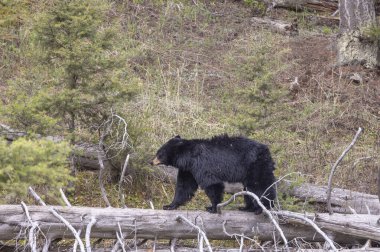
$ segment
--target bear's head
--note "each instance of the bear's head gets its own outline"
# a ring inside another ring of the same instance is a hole
[[[180,136],[176,136],[164,144],[157,152],[155,157],[151,163],[151,165],[173,165],[173,159],[176,155],[177,149],[183,144],[183,140]]]

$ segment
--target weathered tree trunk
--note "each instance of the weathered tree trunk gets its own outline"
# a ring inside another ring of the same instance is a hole
[[[161,246],[153,251],[153,248],[140,248],[126,249],[125,252],[170,252],[174,251],[167,246]],[[249,248],[244,247],[242,250],[238,248],[213,248],[213,252],[263,252],[263,249],[255,249]],[[380,248],[374,248],[370,247],[365,249],[360,248],[350,249],[340,249],[339,252],[365,252],[363,251],[372,252],[380,252]],[[308,249],[290,248],[288,252],[326,252],[326,249]],[[8,246],[2,246],[1,252],[23,252],[26,250],[23,248],[19,248]],[[175,247],[175,252],[200,252],[199,248],[187,247]],[[49,252],[61,252],[72,251],[72,246],[69,247],[61,246],[57,248],[53,248],[49,249]],[[94,248],[90,251],[95,252],[110,252],[112,248]],[[281,250],[277,250],[273,247],[264,248],[264,251],[283,251]],[[120,249],[116,252],[121,252],[122,250]]]
[[[249,249],[243,248],[243,250],[231,248],[225,249],[219,248],[221,249],[217,248],[212,250],[214,251],[212,252],[242,252],[240,251],[249,252],[263,252],[263,249]],[[338,251],[341,252],[365,252],[363,251],[372,252],[380,252],[380,248],[369,248],[363,249],[359,248],[357,249],[343,249]],[[326,252],[326,249],[302,249],[297,248],[293,249],[290,249],[289,252]],[[198,248],[175,247],[175,252],[199,252]],[[127,252],[153,252],[152,248],[147,248],[149,249],[129,249],[125,251]],[[110,250],[111,249],[97,248],[92,250],[92,252],[109,252]],[[171,252],[173,251],[169,248],[161,248],[154,250],[157,252]],[[51,250],[48,252],[62,252],[62,249],[58,249],[56,250]],[[264,250],[265,251],[277,251],[273,248],[269,248]],[[16,252],[13,247],[13,250],[9,250],[9,252]],[[278,251],[282,251],[283,250],[278,250]],[[70,251],[72,250],[67,250]]]
[[[273,31],[282,34],[290,36],[294,36],[298,35],[298,28],[296,23],[292,23],[286,22],[279,20],[275,20],[267,18],[252,17],[251,22],[256,26],[263,26],[267,27]]]
[[[260,241],[272,240],[275,229],[272,223],[266,216],[236,211],[225,211],[221,214],[210,214],[204,211],[173,211],[137,209],[94,208],[81,207],[53,207],[77,230],[82,229],[82,235],[93,216],[97,220],[91,230],[91,238],[115,238],[115,232],[119,230],[119,225],[124,238],[173,239],[171,238],[193,239],[198,237],[197,230],[185,223],[176,220],[177,216],[182,215],[203,230],[209,239],[235,239],[237,235],[244,235],[250,237],[257,237]],[[380,240],[380,229],[377,223],[378,216],[370,215],[347,215],[335,214],[331,216],[327,214],[307,214],[306,217],[314,219],[316,224],[334,237],[334,241],[341,244],[351,244],[355,241],[369,239]],[[25,232],[31,224],[28,220],[21,206],[15,205],[0,205],[0,240],[22,239],[29,235]],[[51,207],[41,206],[28,206],[30,219],[38,225],[38,230],[43,233],[45,237],[54,238],[73,238],[72,234],[64,224],[49,211]],[[285,217],[287,212],[274,212],[285,220],[281,221],[281,229],[289,240],[299,237],[306,241],[325,241],[313,228],[298,219]]]
[[[338,0],[276,0],[272,1],[275,7],[292,9],[301,10],[305,9],[315,11],[329,12],[333,12],[337,10],[338,8]]]
[[[353,64],[361,64],[367,67],[371,68],[379,65],[380,61],[379,41],[375,38],[370,38],[368,34],[368,29],[378,26],[376,18],[374,0],[341,0],[339,7],[340,19],[340,34],[338,40],[338,64],[342,65]]]
[[[353,213],[353,211],[359,214],[369,214],[367,213],[378,215],[380,214],[380,205],[379,200],[377,195],[366,194],[345,189],[337,188],[333,188],[332,192],[331,201],[332,207],[334,212],[339,213]],[[319,186],[311,184],[306,183],[296,186],[291,186],[291,183],[286,181],[282,181],[279,190],[302,200],[307,200],[311,203],[318,204],[320,205],[319,209],[326,209],[327,195],[326,196],[327,186]]]

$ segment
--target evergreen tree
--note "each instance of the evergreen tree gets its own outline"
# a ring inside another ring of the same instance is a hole
[[[23,69],[18,77],[10,83],[9,93],[12,101],[5,112],[10,120],[28,130],[44,133],[60,127],[71,134],[71,141],[78,129],[98,126],[110,112],[132,95],[135,85],[126,71],[126,50],[121,46],[123,41],[118,23],[110,17],[110,6],[106,0],[72,0],[68,1],[56,1],[50,6],[48,11],[39,15],[32,30],[32,36],[29,55],[29,59],[33,65],[28,69]]]

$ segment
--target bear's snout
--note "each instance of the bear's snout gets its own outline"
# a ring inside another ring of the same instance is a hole
[[[150,164],[153,166],[155,166],[161,164],[161,162],[156,156],[151,162]]]

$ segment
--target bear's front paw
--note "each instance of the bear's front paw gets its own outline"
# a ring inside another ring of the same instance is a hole
[[[254,210],[254,214],[257,215],[261,214],[263,211],[261,207],[259,208]]]
[[[252,209],[245,206],[246,207],[241,207],[237,208],[241,211],[251,212],[250,211],[252,212]]]
[[[216,207],[208,206],[210,207],[205,207],[207,212],[212,213],[217,213],[217,211]]]
[[[239,207],[239,210],[242,211],[248,212],[252,212],[256,215],[257,215],[261,214],[263,210],[262,209],[260,206],[254,207],[248,207],[244,206],[246,207]]]
[[[171,205],[164,205],[163,208],[165,210],[174,210],[179,207],[177,206],[179,205],[173,204],[169,204]]]

